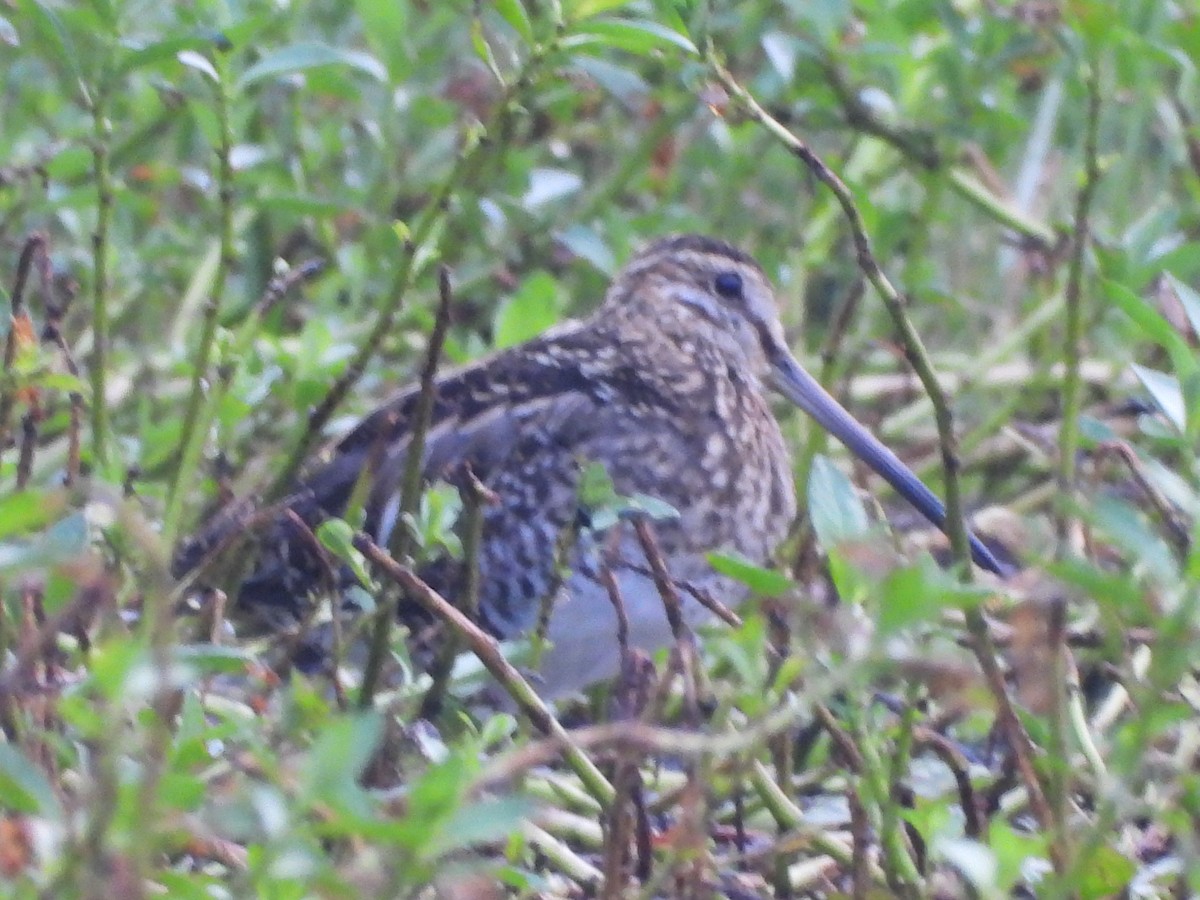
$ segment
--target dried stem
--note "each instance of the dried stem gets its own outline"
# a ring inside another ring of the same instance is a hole
[[[10,422],[17,397],[17,386],[11,383],[13,366],[22,341],[32,338],[32,325],[25,307],[24,299],[25,287],[35,262],[46,253],[47,237],[41,233],[33,233],[25,242],[19,257],[10,302],[10,326],[6,337],[3,355],[2,384],[0,388],[0,453],[8,445]]]
[[[1097,447],[1097,455],[1113,455],[1126,467],[1137,486],[1156,513],[1165,529],[1170,543],[1181,557],[1186,557],[1191,545],[1191,536],[1188,526],[1184,523],[1171,503],[1152,483],[1146,473],[1144,463],[1134,448],[1125,441],[1107,441]]]

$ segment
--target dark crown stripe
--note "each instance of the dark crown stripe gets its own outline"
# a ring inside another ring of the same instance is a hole
[[[694,234],[682,234],[666,237],[654,242],[637,255],[639,259],[661,256],[669,256],[680,253],[690,252],[713,256],[721,256],[759,271],[762,269],[755,259],[745,252],[719,239],[707,236]]]

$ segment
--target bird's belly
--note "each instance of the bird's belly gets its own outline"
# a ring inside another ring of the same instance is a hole
[[[709,551],[733,551],[758,564],[766,564],[796,515],[789,457],[777,429],[766,428],[737,443],[738,456],[728,455],[728,445],[702,441],[687,449],[672,445],[670,435],[643,434],[608,468],[618,495],[648,494],[669,504],[679,515],[651,522],[653,538],[673,580],[679,585],[684,621],[693,628],[709,621],[713,616],[687,589],[701,589],[731,608],[741,603],[749,593],[742,584],[716,575],[705,557]],[[503,564],[484,575],[484,595],[492,597],[490,626],[504,638],[518,637],[537,626],[547,589],[554,593],[546,634],[553,646],[539,660],[543,693],[552,698],[617,674],[620,666],[617,617],[611,598],[598,579],[601,566],[610,565],[617,580],[628,625],[630,645],[650,652],[673,641],[662,598],[648,573],[651,565],[631,523],[621,522],[605,533],[582,531],[569,557],[569,572],[556,584],[553,580],[554,545],[566,516],[559,514],[554,525],[544,518],[540,532],[526,523],[508,523]],[[529,597],[527,589],[534,580],[543,593]],[[508,565],[516,557],[524,561],[519,573]]]
[[[601,680],[610,679],[619,672],[621,660],[616,610],[606,589],[590,577],[577,572],[568,582],[552,611],[547,633],[551,646],[541,656],[538,681],[539,691],[547,700],[572,693]],[[628,645],[650,653],[674,641],[666,614],[663,600],[651,578],[625,567],[614,572],[628,627]],[[746,598],[747,589],[727,579],[711,575],[701,583],[692,585],[706,590],[728,603],[737,604]],[[712,620],[711,613],[689,594],[681,591],[680,603],[684,621],[692,630]]]

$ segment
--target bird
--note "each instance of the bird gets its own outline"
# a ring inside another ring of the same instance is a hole
[[[933,524],[945,530],[946,512],[939,498],[804,370],[787,345],[771,280],[751,255],[716,237],[684,234],[661,238],[634,255],[613,279],[600,306],[588,317],[558,325],[538,337],[437,377],[421,469],[426,482],[459,478],[466,467],[494,500],[482,507],[483,527],[477,562],[478,624],[498,640],[517,639],[544,625],[548,648],[541,655],[536,685],[546,698],[560,697],[615,675],[620,667],[617,612],[602,584],[602,566],[608,564],[626,610],[629,644],[650,652],[671,642],[672,632],[638,538],[619,519],[602,521],[580,496],[585,471],[599,463],[618,497],[651,497],[671,512],[652,523],[658,548],[672,579],[736,605],[748,596],[748,588],[712,568],[709,551],[733,552],[755,564],[767,566],[797,516],[792,457],[770,403],[775,392],[801,409],[863,461]],[[421,389],[414,385],[403,388],[320,455],[279,516],[265,526],[258,564],[237,591],[239,605],[299,614],[321,583],[322,567],[302,529],[343,514],[365,471],[364,531],[385,547],[399,526],[401,486]],[[182,544],[175,560],[177,574],[191,569],[234,531],[245,528],[245,518],[227,511]],[[469,576],[462,560],[446,555],[424,562],[417,573],[446,598],[460,598]],[[1002,576],[1006,568],[973,533],[968,540],[975,565]],[[713,615],[692,593],[681,596],[683,620],[695,628]]]

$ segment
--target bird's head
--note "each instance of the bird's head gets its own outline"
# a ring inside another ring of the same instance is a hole
[[[688,234],[670,237],[655,242],[634,257],[616,278],[608,294],[608,309],[614,314],[636,317],[644,328],[658,329],[685,346],[700,338],[720,348],[727,360],[769,384],[773,359],[786,345],[772,286],[758,263],[745,252],[714,238]]]
[[[893,452],[880,442],[856,420],[800,365],[787,346],[772,285],[759,265],[750,255],[720,240],[696,235],[681,235],[658,240],[633,258],[615,279],[601,314],[629,318],[640,331],[656,328],[668,333],[683,351],[702,337],[722,350],[727,363],[740,366],[798,406],[886,480],[934,524],[945,527],[945,511],[940,501]],[[1003,568],[984,545],[971,536],[972,553],[978,565],[999,574]]]

